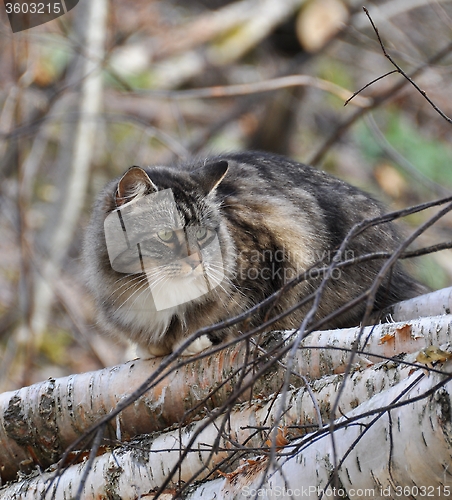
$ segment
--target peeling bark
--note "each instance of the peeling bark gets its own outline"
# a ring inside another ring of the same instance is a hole
[[[429,498],[441,499],[448,498],[452,494],[450,465],[452,459],[450,406],[452,391],[452,384],[450,381],[430,397],[390,411],[370,426],[368,432],[364,434],[362,425],[370,425],[374,416],[359,419],[360,425],[349,425],[334,432],[337,462],[353,447],[338,471],[339,484],[335,489],[341,488],[350,498],[397,499]],[[333,491],[334,483],[328,485],[332,471],[332,465],[335,461],[331,437],[327,435],[287,460],[280,459],[281,470],[269,476],[260,492],[261,498],[266,492],[270,497],[271,491],[289,489],[308,492],[302,498],[335,498]],[[369,411],[384,407],[389,404],[418,377],[417,372],[394,387],[375,396],[355,409],[337,423]],[[262,479],[262,472],[251,481],[248,471],[244,471],[245,480],[232,482],[226,478],[217,490],[217,498],[242,498],[243,487],[256,488]],[[439,375],[424,378],[409,394],[410,398],[425,392],[445,377]],[[448,363],[447,370],[452,371],[452,364]],[[196,493],[189,498],[200,498]],[[327,494],[320,496],[323,489]]]
[[[80,436],[101,417],[107,414],[125,397],[133,392],[158,367],[161,359],[135,360],[116,367],[48,381],[0,395],[0,474],[3,481],[13,479],[23,463],[47,467],[56,461],[73,441]],[[182,420],[185,414],[224,382],[235,370],[239,370],[247,362],[243,345],[237,345],[206,358],[194,361],[178,369],[121,413],[109,428],[110,435],[116,435],[118,430],[123,441],[138,435],[162,430]],[[365,328],[360,347],[370,354],[355,355],[353,369],[363,368],[381,360],[369,353],[391,357],[402,353],[415,352],[431,345],[440,346],[450,341],[452,326],[452,314],[439,317],[422,319],[405,323],[384,324]],[[350,353],[339,348],[351,349],[359,336],[360,328],[315,332],[304,340],[296,358],[293,370],[312,379],[344,371],[350,359]],[[258,380],[253,387],[253,394],[265,397],[279,390],[285,374],[284,369],[275,364],[269,372]],[[203,406],[212,409],[222,404],[233,391],[239,378],[238,374],[210,396]],[[274,342],[281,337],[274,333],[268,335]],[[246,392],[244,400],[251,395]]]
[[[318,498],[320,489],[333,492],[334,483],[329,484],[334,463],[340,464],[338,469],[339,487],[353,498],[358,490],[373,492],[368,498],[412,498],[402,493],[408,484],[411,492],[424,487],[435,493],[434,498],[447,498],[447,486],[451,474],[448,469],[452,456],[452,431],[451,408],[452,380],[428,397],[385,412],[375,420],[380,410],[397,400],[403,391],[412,386],[403,399],[412,398],[421,395],[445,379],[445,375],[436,373],[427,378],[419,369],[409,375],[408,369],[382,364],[352,375],[350,382],[353,389],[344,394],[340,404],[346,415],[335,421],[337,427],[334,432],[336,460],[328,427],[323,427],[323,435],[314,441],[311,434],[295,439],[284,448],[286,456],[277,458],[278,468],[270,467],[271,472],[264,481],[269,459],[264,455],[246,461],[226,477],[197,487],[188,498],[246,498],[253,489],[262,496],[289,489],[303,491],[303,498]],[[82,498],[110,498],[133,499],[159,488],[193,438],[192,451],[181,464],[174,480],[189,481],[195,471],[201,470],[199,479],[205,478],[214,467],[234,449],[233,443],[245,444],[249,447],[263,447],[268,439],[266,432],[259,432],[249,441],[250,434],[257,427],[270,426],[275,420],[282,395],[278,395],[276,402],[254,402],[250,407],[246,402],[230,413],[228,436],[220,441],[217,452],[211,456],[223,416],[212,422],[205,419],[182,428],[154,436],[145,436],[95,459]],[[0,491],[2,500],[42,498],[62,499],[76,490],[84,467],[83,463],[68,468],[44,498],[45,486],[53,474],[47,473],[18,483]],[[287,403],[288,411],[279,425],[304,424],[309,395],[302,389],[290,393]],[[332,398],[342,376],[338,375],[314,384],[314,391],[322,407]],[[388,380],[383,385],[393,386],[379,393],[381,384],[373,384],[377,394],[369,399],[368,381],[374,377]],[[364,416],[354,423],[349,420],[373,410],[376,415]],[[443,366],[446,373],[452,372],[452,361]],[[327,494],[323,498],[334,498],[334,494]],[[215,496],[209,496],[208,491],[216,491]]]

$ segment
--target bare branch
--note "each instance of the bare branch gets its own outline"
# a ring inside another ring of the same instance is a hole
[[[250,397],[247,387],[253,386],[252,395],[267,395],[279,391],[286,369],[284,365],[279,369],[275,363],[292,344],[289,335],[285,341],[276,334],[269,334],[265,343],[274,343],[277,350],[274,354],[271,349],[255,359],[247,359],[246,347],[242,344],[195,361],[189,359],[172,365],[171,369],[152,383],[146,381],[149,391],[139,398],[135,389],[140,387],[147,374],[155,374],[163,360],[136,360],[117,367],[48,381],[0,396],[0,411],[2,424],[0,428],[0,461],[7,465],[1,473],[5,479],[11,479],[21,462],[30,459],[45,467],[61,456],[65,448],[79,436],[86,436],[90,429],[97,429],[99,425],[107,423],[114,432],[112,418],[117,417],[114,426],[119,426],[122,439],[127,439],[139,434],[156,431],[186,419],[188,411],[197,406],[201,398],[207,398],[208,407],[220,406],[233,393],[241,394],[242,401]],[[358,349],[353,368],[369,366],[381,356],[391,357],[401,352],[414,352],[432,345],[447,344],[451,315],[399,323],[390,323],[366,328],[360,337],[360,327],[350,329],[317,332],[302,342],[293,365],[293,371],[312,379],[344,370],[349,361],[349,353],[353,348]],[[264,369],[268,374],[253,382],[255,375],[249,373],[240,386],[240,369],[247,365]],[[27,426],[27,415],[33,415],[33,425]],[[271,371],[265,368],[267,362],[276,366]],[[135,404],[125,409],[124,401]],[[292,383],[299,385],[301,381],[293,378]],[[229,374],[235,372],[234,378],[230,379]],[[124,410],[118,416],[118,408]],[[168,385],[169,374],[172,381]],[[451,295],[446,291],[444,297]]]
[[[361,108],[355,111],[351,116],[338,126],[334,132],[330,135],[315,154],[308,160],[308,164],[317,165],[333,144],[360,118],[367,112],[380,106],[387,101],[392,98],[409,83],[409,79],[403,78],[386,90],[374,97],[372,105],[366,108]],[[452,42],[446,45],[443,49],[439,51],[426,61],[413,70],[408,76],[412,80],[432,65],[440,61],[452,51]]]
[[[282,77],[251,83],[183,90],[168,90],[168,91],[156,90],[134,92],[139,95],[144,95],[149,98],[164,98],[179,100],[185,99],[206,98],[214,98],[253,94],[272,91],[285,88],[300,86],[309,86],[315,88],[321,89],[349,102],[355,95],[349,97],[352,92],[338,85],[323,79],[317,78],[307,75],[291,75]],[[355,104],[360,107],[367,107],[372,103],[371,99],[358,96],[359,98]]]
[[[385,370],[377,366],[362,373],[357,371],[349,381],[355,388],[343,402],[344,416],[335,422],[334,431],[336,438],[337,456],[341,458],[338,474],[343,487],[375,488],[374,477],[385,486],[387,461],[381,459],[381,452],[390,459],[397,476],[393,477],[395,484],[411,484],[411,480],[422,478],[424,485],[438,487],[441,483],[444,459],[449,452],[447,408],[443,404],[451,390],[450,376],[436,374],[429,377],[419,376],[419,372],[387,365]],[[90,473],[90,494],[99,495],[106,487],[124,499],[149,492],[164,483],[171,468],[179,466],[179,481],[187,482],[195,469],[204,477],[223,459],[235,451],[233,443],[240,443],[247,439],[247,451],[260,450],[261,457],[250,460],[222,479],[219,490],[223,494],[237,492],[246,486],[256,488],[267,465],[270,448],[264,444],[266,437],[262,431],[249,440],[253,427],[269,427],[264,422],[274,422],[278,407],[272,401],[235,409],[229,416],[231,440],[222,438],[214,456],[210,453],[218,437],[218,429],[222,427],[221,417],[215,422],[208,418],[194,424],[187,429],[171,431],[150,439],[146,437],[96,458]],[[300,424],[313,418],[314,414],[307,390],[291,391],[288,409],[279,425],[293,429],[294,435],[281,446],[274,469],[264,482],[265,488],[283,487],[285,476],[291,488],[326,488],[331,478],[331,469],[319,466],[319,457],[326,458],[332,463],[333,457],[328,428],[297,438],[294,424]],[[42,492],[52,474],[45,474],[4,489],[2,498],[9,499],[20,489],[23,499],[32,498],[29,493]],[[55,499],[63,498],[66,491],[80,484],[80,472],[87,468],[76,465],[70,468],[49,491]],[[411,468],[398,466],[405,463],[407,448],[415,444],[425,451],[414,454],[423,458],[428,450],[433,450],[425,471],[425,461],[413,462]],[[336,385],[335,378],[313,385],[320,400],[329,400]],[[369,443],[377,441],[381,444],[380,453],[376,455]],[[375,387],[375,395],[368,400],[368,387]],[[430,423],[422,426],[417,425],[420,417]],[[392,440],[380,439],[380,435],[385,436],[392,432]],[[403,421],[404,425],[391,426],[391,422]],[[388,388],[384,392],[379,391],[380,383]],[[181,450],[187,459],[180,463]],[[116,480],[111,483],[111,473],[116,475]],[[386,386],[382,379],[393,380]],[[450,361],[445,367],[446,374],[450,368]],[[443,417],[431,419],[436,413]],[[173,482],[171,488],[177,487],[177,482]],[[301,453],[305,460],[299,459]]]
[[[404,78],[424,97],[435,110],[439,114],[444,118],[447,122],[452,123],[452,119],[450,118],[438,108],[435,104],[427,95],[425,91],[421,89],[407,73],[398,65],[387,51],[383,43],[376,26],[366,7],[362,7],[367,16],[376,34],[379,43],[384,55]]]

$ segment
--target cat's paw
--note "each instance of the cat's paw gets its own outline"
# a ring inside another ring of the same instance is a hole
[[[138,358],[145,359],[152,359],[156,357],[161,357],[170,353],[167,349],[158,347],[153,345],[145,346],[138,345],[136,349],[136,353]]]
[[[193,341],[181,354],[181,356],[192,356],[197,354],[212,346],[213,345],[207,335],[202,335],[202,336]],[[187,340],[184,339],[173,346],[173,352],[177,351],[177,349]]]

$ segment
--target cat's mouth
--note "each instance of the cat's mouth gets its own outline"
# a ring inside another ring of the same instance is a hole
[[[148,279],[148,284],[157,310],[165,309],[179,305],[198,299],[212,291],[219,283],[210,277],[204,268],[201,261],[197,265],[184,262],[181,266],[177,274],[174,274],[166,279],[161,281],[157,280],[152,281]]]

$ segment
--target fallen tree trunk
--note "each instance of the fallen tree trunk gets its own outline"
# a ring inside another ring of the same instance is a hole
[[[395,365],[390,361],[354,374],[350,378],[348,391],[341,396],[341,407],[346,416],[335,421],[333,449],[329,425],[321,425],[318,431],[290,441],[280,437],[278,459],[270,468],[268,456],[271,444],[271,429],[279,415],[280,403],[287,410],[278,424],[281,430],[315,420],[316,411],[306,389],[290,391],[286,402],[279,393],[274,401],[243,404],[226,416],[220,416],[213,420],[206,418],[191,425],[155,436],[145,436],[94,459],[82,498],[110,498],[133,499],[157,490],[170,475],[174,475],[168,491],[174,492],[177,481],[188,482],[197,474],[197,479],[207,478],[219,463],[231,456],[243,454],[246,449],[262,450],[260,457],[247,460],[233,472],[223,474],[224,478],[203,485],[194,490],[189,498],[215,498],[207,493],[213,487],[217,498],[259,497],[290,489],[304,493],[293,495],[309,498],[334,498],[333,487],[339,486],[330,480],[336,463],[340,487],[345,494],[362,497],[357,491],[373,491],[369,498],[422,498],[422,488],[435,493],[434,499],[446,497],[445,469],[452,457],[452,443],[449,438],[452,428],[450,412],[452,389],[451,377],[438,372],[428,377],[419,370]],[[68,468],[53,484],[45,496],[45,491],[54,474],[48,473],[25,480],[0,491],[1,500],[45,498],[65,499],[76,491],[86,465],[82,463]],[[338,375],[314,382],[312,389],[320,407],[325,410],[334,397],[343,376]],[[417,396],[420,400],[388,410],[384,408]],[[442,367],[447,373],[452,371],[452,361]],[[377,394],[368,400],[370,386]],[[381,387],[392,385],[389,389],[380,392]],[[433,392],[427,397],[421,397],[429,391]],[[220,428],[223,432],[218,441]],[[323,497],[318,492],[326,492]]]
[[[410,377],[388,390],[376,395],[347,414],[334,424],[342,427],[334,430],[334,449],[331,436],[327,433],[313,443],[307,437],[294,444],[299,447],[292,457],[278,459],[277,465],[267,473],[260,464],[249,464],[215,485],[216,499],[242,498],[247,496],[270,497],[276,491],[286,492],[291,489],[295,497],[331,499],[347,495],[351,498],[396,499],[449,498],[452,494],[449,470],[452,458],[452,444],[450,438],[452,430],[451,412],[452,382],[449,374],[447,384],[440,386],[445,376],[436,374],[418,381],[419,373],[413,373]],[[396,401],[404,391],[409,390],[401,399],[416,398],[436,387],[441,386],[428,397],[387,411],[383,409]],[[193,499],[201,498],[200,493],[206,484],[187,497]],[[337,464],[337,483],[333,476],[333,464]],[[444,370],[452,373],[452,363],[448,363]],[[367,416],[368,411],[375,413]]]
[[[410,320],[421,317],[437,316],[447,314],[451,314],[452,310],[452,287],[448,287],[405,301],[401,302],[390,307],[387,312],[392,316],[393,320],[397,322]]]
[[[451,410],[452,383],[450,374],[446,384],[440,387],[429,396],[388,411],[382,410],[396,401],[403,392],[412,386],[403,399],[419,397],[441,384],[444,375],[436,375],[419,380],[419,373],[413,373],[410,377],[390,389],[378,394],[335,422],[334,439],[335,449],[331,435],[326,434],[314,442],[309,442],[309,436],[291,444],[298,447],[297,452],[287,458],[278,458],[276,466],[270,466],[265,456],[249,461],[224,478],[208,481],[196,487],[186,498],[192,500],[203,498],[229,499],[250,498],[271,498],[275,496],[283,498],[330,499],[343,498],[371,498],[375,500],[420,500],[424,498],[442,500],[452,495],[449,470],[452,458],[452,444],[450,438],[452,429]],[[444,368],[448,373],[452,373],[452,362]]]
[[[138,387],[158,368],[161,359],[131,361],[123,365],[90,373],[55,379],[0,395],[0,476],[3,482],[14,478],[22,463],[47,467],[56,462],[71,443],[88,429],[100,418],[108,414]],[[187,417],[187,413],[205,399],[204,407],[211,409],[221,405],[234,390],[243,368],[255,362],[252,355],[247,360],[244,345],[236,345],[205,358],[192,361],[185,359],[186,365],[171,373],[132,405],[122,411],[111,425],[110,431],[126,440],[138,435],[165,429]],[[403,352],[413,352],[432,345],[441,346],[449,341],[452,328],[452,315],[424,318],[406,323],[384,324],[365,328],[361,335],[360,328],[315,332],[306,338],[298,351],[292,370],[311,379],[344,371],[349,362],[350,353],[359,338],[358,349],[364,351],[354,357],[353,370],[368,366],[381,360],[378,356],[392,357]],[[278,391],[286,372],[275,363],[273,367],[253,385],[253,395],[267,396]],[[270,334],[273,344],[282,338],[276,334]],[[245,392],[243,399],[249,398],[251,393]],[[252,369],[244,383],[253,376]],[[260,363],[269,361],[265,355]],[[195,415],[202,413],[200,408]]]

